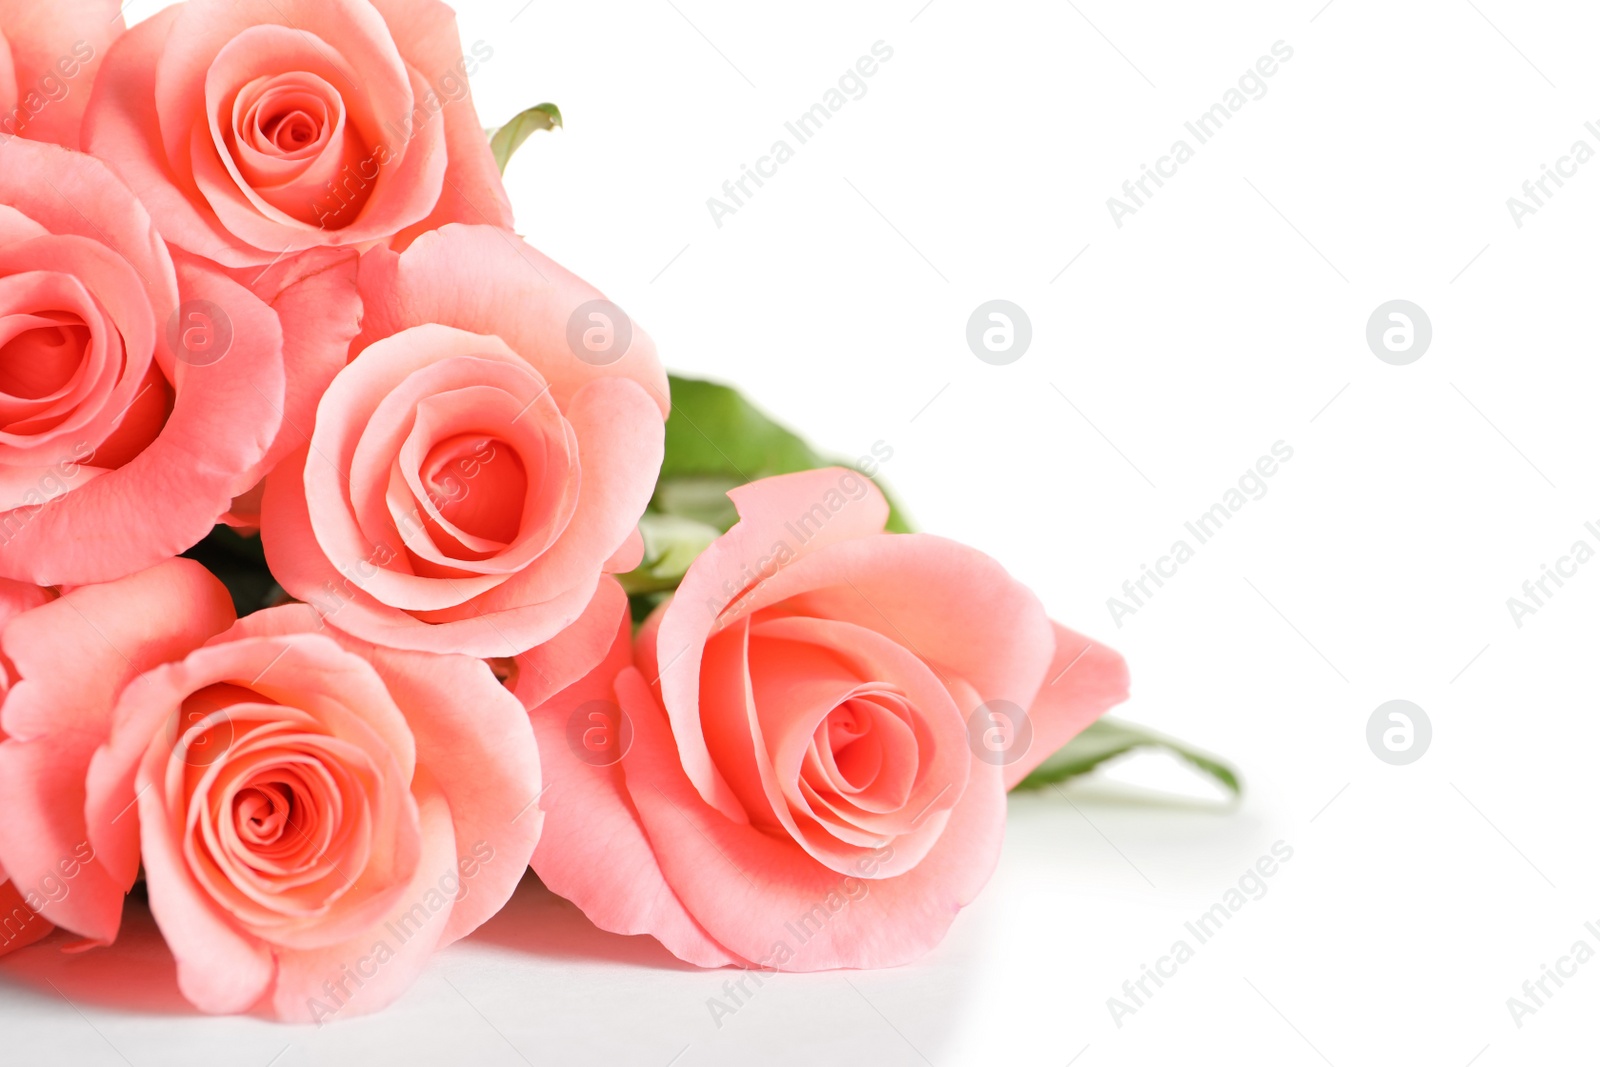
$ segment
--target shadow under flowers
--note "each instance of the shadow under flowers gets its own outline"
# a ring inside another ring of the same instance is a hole
[[[536,958],[631,965],[657,969],[696,972],[703,970],[679,960],[653,938],[645,935],[620,935],[598,929],[576,906],[551,892],[529,871],[504,909],[477,930],[468,940],[475,944],[501,947]]]
[[[200,1014],[184,998],[178,988],[176,964],[151,915],[142,883],[131,893],[125,906],[121,931],[115,944],[102,948],[76,949],[81,939],[60,929],[37,943],[0,960],[0,987],[30,989],[52,999],[65,999],[75,1007],[103,1007],[157,1015],[194,1016]]]
[[[161,1016],[196,1016],[201,1014],[184,999],[178,987],[176,964],[151,914],[142,883],[129,895],[118,940],[108,947],[79,949],[77,936],[58,930],[34,945],[0,959],[0,989],[29,990],[49,999],[64,999],[75,1008],[101,1008]],[[466,939],[464,944],[506,950],[535,959],[629,965],[655,970],[694,972],[700,970],[675,958],[652,937],[617,935],[598,929],[572,904],[554,895],[529,871],[504,909]]]

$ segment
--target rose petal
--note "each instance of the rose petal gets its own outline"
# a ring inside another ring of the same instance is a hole
[[[82,587],[11,621],[0,634],[0,644],[20,677],[3,704],[4,728],[10,739],[0,746],[0,807],[9,817],[0,827],[0,862],[25,892],[61,876],[62,862],[80,863],[68,894],[40,909],[56,924],[105,943],[115,939],[124,895],[133,880],[137,865],[113,864],[102,843],[118,833],[137,834],[137,824],[125,805],[102,825],[86,821],[86,778],[95,749],[110,735],[112,705],[129,680],[151,667],[182,656],[233,623],[233,606],[226,588],[197,563],[179,559],[108,585]]]
[[[83,117],[82,140],[87,152],[108,161],[161,223],[163,233],[174,244],[226,267],[244,267],[269,261],[259,251],[224,231],[196,192],[186,166],[179,175],[163,151],[159,116],[154,105],[157,70],[183,6],[172,5],[133,26],[110,47],[97,80],[98,89]]]
[[[470,867],[477,872],[465,882],[469,889],[456,903],[441,934],[441,947],[465,936],[499,911],[512,895],[539,838],[544,813],[533,803],[540,793],[540,759],[526,713],[517,700],[499,684],[485,663],[463,656],[421,654],[393,651],[341,637],[341,642],[372,662],[405,714],[416,740],[418,767],[425,769],[448,803],[462,874]]]
[[[464,54],[454,11],[436,0],[374,0],[407,63],[427,78],[442,119],[449,162],[440,196],[431,216],[397,236],[396,247],[404,247],[415,237],[455,221],[507,228],[513,225],[511,206],[470,94],[469,79],[479,64],[492,58],[495,50],[484,41],[474,42],[470,57]]]
[[[360,285],[368,308],[354,352],[408,328],[436,322],[468,332],[499,337],[550,382],[551,393],[564,412],[579,389],[595,379],[622,377],[635,381],[646,391],[665,417],[669,409],[667,377],[650,339],[632,323],[632,343],[617,361],[599,366],[577,358],[568,343],[568,321],[586,303],[603,298],[598,291],[503,228],[451,224],[420,236],[403,254],[376,248],[362,258]]]
[[[568,739],[568,718],[582,706],[598,700],[615,707],[616,694],[611,682],[629,662],[628,619],[614,628],[615,638],[601,666],[530,713],[540,748],[547,786],[540,802],[547,813],[544,832],[533,855],[532,868],[549,889],[575,903],[598,927],[619,934],[651,934],[682,960],[702,966],[717,967],[740,962],[708,936],[665,881],[649,841],[627,797],[621,763],[598,766],[578,758]],[[604,861],[597,863],[596,842],[604,842]]]
[[[1120,653],[1053,622],[1056,648],[1045,682],[1027,710],[1033,729],[1032,741],[1025,757],[1005,767],[1005,786],[1010,790],[1044,760],[1063,747],[1108,710],[1126,700],[1129,692],[1129,670]]]
[[[79,129],[101,59],[123,30],[120,0],[69,0],[44,5],[36,0],[0,0],[0,52],[8,52],[12,69],[4,82],[16,86],[16,97],[4,102],[4,113],[0,113],[0,131],[76,149],[79,145]],[[20,104],[24,113],[14,126],[8,122]]]
[[[22,895],[0,872],[0,958],[40,940],[55,928],[46,920],[29,908]]]
[[[888,517],[888,505],[873,483],[852,472],[831,468],[769,478],[729,493],[739,511],[740,521],[694,561],[654,633],[654,639],[640,644],[661,665],[660,691],[682,754],[685,772],[707,802],[735,819],[739,804],[721,780],[707,748],[698,710],[698,689],[704,645],[727,606],[754,581],[782,573],[781,568],[824,547],[881,531]],[[840,491],[847,478],[863,488],[854,498]],[[822,520],[813,526],[806,519],[819,507]]]
[[[605,657],[620,623],[629,613],[628,596],[614,578],[602,578],[594,595],[580,617],[550,640],[514,657],[517,674],[511,691],[526,709],[536,708],[596,669]]]
[[[441,946],[454,911],[449,886],[460,882],[457,861],[458,840],[452,825],[450,807],[433,778],[424,769],[413,784],[425,848],[412,879],[396,896],[398,903],[367,934],[321,950],[284,952],[278,955],[276,983],[271,992],[270,1010],[282,1022],[320,1024],[338,1013],[365,1014],[388,1006],[410,986],[426,965],[434,949]],[[191,954],[197,984],[215,971],[201,938],[195,937]]]
[[[223,359],[205,366],[184,364],[177,373],[176,404],[159,437],[125,466],[61,496],[34,514],[11,538],[0,563],[0,574],[44,585],[113,580],[178,554],[200,541],[229,507],[234,496],[249,488],[250,474],[267,451],[280,426],[284,381],[280,329],[276,316],[263,303],[219,273],[184,262],[178,269],[185,299],[211,301],[231,320],[234,344]]]
[[[666,716],[638,671],[631,668],[621,673],[617,686],[623,709],[632,719],[635,741],[623,764],[627,788],[668,885],[712,937],[729,951],[762,966],[784,971],[896,966],[920,957],[940,941],[961,908],[972,902],[997,864],[1004,829],[1005,797],[997,768],[980,763],[937,843],[914,869],[893,878],[882,878],[870,856],[849,876],[827,869],[788,842],[725,818],[703,800],[682,769]]]
[[[356,285],[358,255],[347,249],[315,250],[284,260],[264,274],[254,271],[240,272],[255,276],[249,288],[278,314],[282,326],[286,384],[281,428],[271,448],[253,473],[257,482],[293,452],[311,439],[317,405],[336,374],[347,364],[350,343],[359,331],[362,304]]]

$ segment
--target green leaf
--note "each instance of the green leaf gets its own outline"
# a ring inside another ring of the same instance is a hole
[[[1014,788],[1018,790],[1035,790],[1092,771],[1104,762],[1139,748],[1159,748],[1172,752],[1213,778],[1236,797],[1242,795],[1242,786],[1236,772],[1224,762],[1179,742],[1134,725],[1103,717],[1091,725],[1063,748],[1052,755]]]
[[[503,174],[512,156],[531,135],[538,131],[562,127],[563,121],[559,109],[553,103],[544,103],[524,110],[505,125],[488,132],[492,151],[499,170]]]
[[[630,597],[675,589],[692,563],[722,532],[719,528],[681,516],[647,511],[641,519],[639,527],[644,543],[644,555],[640,566],[631,572],[619,576],[619,581]]]
[[[725,531],[736,521],[737,515],[726,495],[727,490],[765,477],[824,467],[854,465],[824,457],[793,432],[771,419],[729,386],[674,375],[670,380],[672,409],[666,428],[666,456],[652,505],[658,513],[678,516]],[[888,528],[895,532],[910,532],[910,523],[891,497]]]

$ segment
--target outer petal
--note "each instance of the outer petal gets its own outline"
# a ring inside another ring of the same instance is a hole
[[[771,969],[808,971],[844,967],[864,968],[900,965],[922,956],[940,941],[960,909],[970,903],[988,879],[997,863],[1004,832],[1005,796],[997,768],[975,762],[971,780],[937,844],[913,870],[891,878],[877,878],[871,862],[863,861],[859,877],[838,874],[806,856],[795,844],[725,818],[704,802],[683,772],[666,720],[639,671],[629,668],[620,675],[617,686],[623,709],[632,717],[635,742],[623,765],[627,787],[669,886],[713,938],[731,952]]]
[[[810,552],[765,580],[724,616],[743,617],[784,601],[815,617],[851,622],[880,632],[930,664],[948,686],[958,681],[973,688],[979,702],[1004,699],[1026,708],[1043,681],[1056,645],[1047,616],[1034,594],[1009,576],[1000,564],[979,551],[950,540],[927,534],[885,534],[855,539]],[[977,709],[975,705],[959,708],[965,717]]]
[[[468,79],[477,62],[489,60],[495,52],[486,42],[477,42],[472,49],[474,59],[464,55],[454,12],[445,4],[432,0],[374,0],[401,52],[411,67],[428,78],[441,106],[449,162],[438,204],[430,217],[401,234],[397,243],[402,246],[421,234],[453,222],[481,224],[509,229],[513,224],[511,206],[470,94]]]
[[[158,744],[147,747],[138,773],[136,802],[141,833],[143,866],[149,891],[151,911],[177,961],[179,986],[185,998],[203,1011],[213,1013],[245,1012],[269,990],[277,965],[269,947],[241,934],[200,890],[188,870],[182,850],[183,812],[170,807],[162,783],[166,754]]]
[[[127,30],[109,50],[97,80],[97,89],[83,118],[82,139],[86,151],[109,162],[155,216],[162,220],[163,232],[172,243],[224,265],[239,267],[261,262],[258,251],[226,234],[195,206],[200,197],[189,178],[179,179],[164,156],[159,117],[154,106],[156,74],[172,28],[183,8],[175,3]]]
[[[615,578],[602,579],[589,605],[575,622],[550,640],[515,657],[516,675],[511,690],[525,708],[535,708],[594,671],[606,657],[618,628],[629,614],[627,595]]]
[[[630,663],[629,621],[625,618],[613,630],[615,637],[605,661],[594,671],[530,712],[545,769],[546,787],[541,803],[548,813],[544,833],[533,856],[532,868],[552,891],[574,902],[598,927],[620,934],[652,934],[680,959],[702,966],[722,966],[741,962],[712,939],[686,909],[666,881],[625,787],[622,764],[596,766],[577,758],[568,738],[569,719],[579,708],[596,700],[614,705],[613,679]]]
[[[30,909],[22,896],[12,883],[0,877],[0,959],[8,954],[38,941],[49,934],[54,928],[49,922]]]
[[[12,618],[54,599],[55,593],[50,590],[27,583],[16,582],[6,579],[0,579],[0,633]],[[2,704],[12,682],[14,668],[0,650],[0,704]],[[5,732],[0,728],[0,742],[5,740]],[[3,880],[3,869],[0,869],[0,880]]]
[[[144,282],[163,327],[166,315],[178,305],[177,284],[167,247],[157,232],[149,213],[103,161],[89,156],[20,139],[0,142],[0,204],[15,206],[50,233],[81,236],[104,245],[127,262]],[[48,183],[39,181],[41,171],[51,177]]]
[[[508,902],[538,841],[545,814],[536,802],[540,795],[540,758],[524,708],[497,680],[484,662],[463,656],[400,652],[337,636],[341,643],[371,661],[404,713],[416,739],[419,777],[424,771],[447,803],[463,876],[470,866],[476,873],[463,881],[467,891],[457,900],[441,935],[441,947],[475,930]]]
[[[1044,684],[1028,710],[1033,729],[1032,743],[1024,758],[1005,768],[1005,787],[1010,790],[1045,759],[1067,743],[1108,710],[1128,699],[1129,675],[1127,664],[1118,652],[1053,622],[1056,645],[1055,653]]]
[[[237,495],[221,521],[242,530],[259,532],[266,475],[311,440],[318,403],[337,374],[348,363],[350,343],[359,330],[361,303],[355,280],[359,256],[351,250],[330,249],[307,251],[261,273],[252,267],[233,272],[234,279],[245,283],[278,314],[284,334],[285,390],[281,426],[271,448],[252,473],[255,484]]]
[[[106,942],[115,939],[123,900],[133,876],[115,877],[95,853],[95,835],[115,827],[91,827],[85,822],[86,776],[94,751],[109,736],[112,706],[128,681],[151,667],[181,657],[233,623],[232,603],[225,588],[200,565],[181,558],[109,585],[81,587],[12,621],[0,635],[0,643],[22,679],[12,688],[3,709],[7,741],[0,745],[0,807],[8,816],[0,826],[0,862],[24,894],[63,876],[63,862],[76,867],[69,894],[40,909],[47,918],[84,936]]]
[[[281,428],[269,452],[253,473],[257,482],[287,456],[310,441],[318,403],[335,376],[348,362],[350,345],[360,329],[361,302],[356,283],[358,256],[352,250],[330,249],[302,253],[262,273],[252,270],[237,272],[236,281],[253,275],[248,287],[278,314],[282,327],[286,385]]]
[[[645,548],[643,536],[636,524],[629,534],[627,539],[604,565],[603,569],[609,574],[624,574],[635,569],[642,564]]]
[[[123,32],[123,21],[118,0],[67,0],[48,4],[32,0],[0,0],[0,35],[9,43],[20,105],[31,96],[48,101],[39,112],[11,126],[11,115],[0,115],[0,131],[76,149],[79,144],[79,129],[101,61],[114,40]],[[65,95],[57,95],[64,85]]]
[[[626,377],[643,385],[665,417],[669,407],[667,377],[651,340],[636,328],[629,349],[614,363],[598,366],[577,359],[567,344],[568,321],[584,303],[603,298],[601,293],[506,230],[487,226],[448,225],[419,237],[403,254],[377,248],[363,256],[360,282],[367,313],[354,352],[408,327],[437,323],[480,334],[497,335],[549,380],[551,393],[563,410],[582,386],[597,378]]]
[[[8,122],[13,125],[20,123],[24,120],[22,115],[17,113],[18,96],[15,75],[10,46],[5,38],[4,27],[0,25],[0,122]]]
[[[47,589],[30,584],[0,579],[0,629],[13,618],[28,610],[40,606],[53,598],[53,594]]]

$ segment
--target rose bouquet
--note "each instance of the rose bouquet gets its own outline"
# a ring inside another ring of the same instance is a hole
[[[469,934],[503,906],[528,868],[607,931],[651,935],[691,964],[791,970],[899,965],[929,950],[990,877],[1002,842],[1007,790],[1061,780],[1155,737],[1099,718],[1127,695],[1127,671],[1117,653],[1050,620],[1036,598],[981,552],[911,529],[875,481],[875,461],[834,465],[723,386],[667,376],[648,337],[617,306],[518,238],[499,173],[523,139],[562,120],[544,104],[486,132],[466,85],[486,46],[463,50],[450,9],[436,0],[185,0],[126,30],[113,0],[0,0],[0,809],[0,955],[53,938],[72,950],[114,943],[128,892],[142,880],[186,997],[201,1009],[311,1022],[392,1002],[439,948]],[[1226,767],[1179,750],[1236,789]]]

